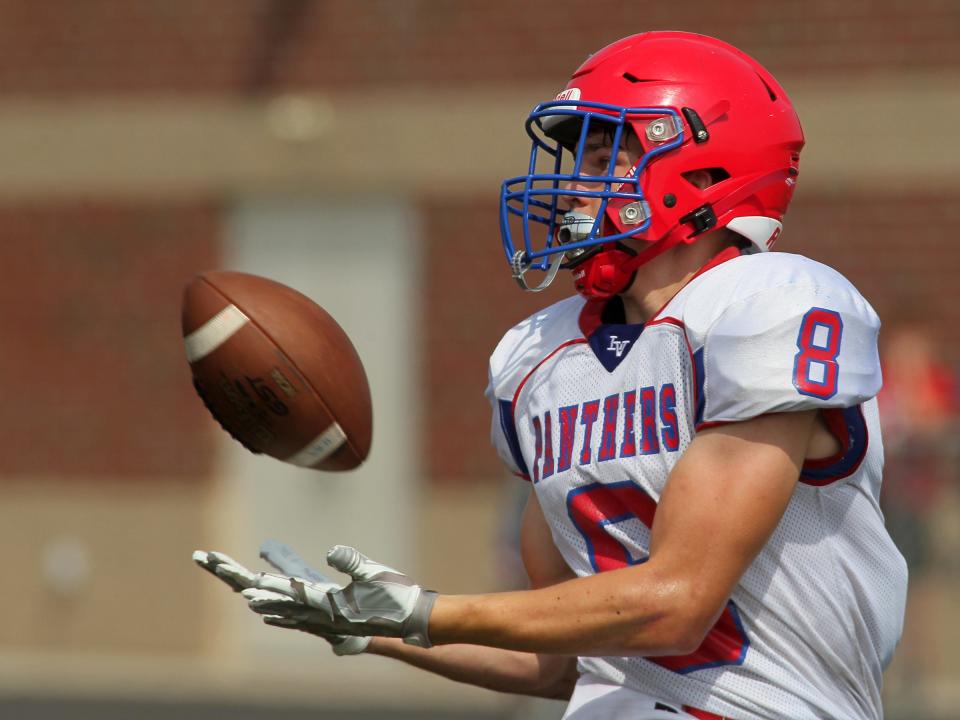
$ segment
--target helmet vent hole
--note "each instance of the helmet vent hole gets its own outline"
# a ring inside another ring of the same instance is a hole
[[[695,187],[702,190],[717,184],[731,177],[729,172],[722,168],[718,167],[703,168],[682,173],[682,177],[689,183]]]
[[[775,101],[778,99],[776,94],[766,80],[758,73],[758,77],[766,90],[769,97],[771,101]]]
[[[629,82],[634,83],[639,83],[652,82],[655,80],[647,79],[643,79],[639,78],[628,72],[624,72],[622,76],[625,79]]]

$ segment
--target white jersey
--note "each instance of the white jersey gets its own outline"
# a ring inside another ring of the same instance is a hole
[[[843,448],[836,457],[807,463],[786,512],[768,543],[742,577],[718,623],[695,653],[681,657],[581,657],[580,672],[671,702],[737,718],[881,718],[881,676],[901,635],[907,567],[884,527],[879,502],[883,454],[875,397],[881,384],[877,345],[879,321],[871,306],[843,276],[823,265],[795,254],[767,253],[734,257],[697,275],[652,319],[643,325],[600,324],[598,303],[570,297],[528,318],[507,333],[491,357],[489,397],[494,406],[493,442],[509,468],[531,480],[556,545],[571,568],[580,577],[646,560],[650,526],[669,473],[698,430],[716,423],[743,421],[766,413],[818,409]]]

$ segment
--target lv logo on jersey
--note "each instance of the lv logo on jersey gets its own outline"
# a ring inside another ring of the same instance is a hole
[[[680,433],[676,405],[676,389],[670,382],[659,387],[649,386],[565,407],[534,416],[532,422],[535,444],[535,459],[530,473],[534,483],[569,470],[575,461],[579,466],[621,458],[660,453],[661,447],[668,452],[677,452],[680,445]]]
[[[588,342],[596,357],[608,372],[613,372],[620,364],[635,345],[643,330],[643,324],[609,324],[601,326],[590,335]]]
[[[623,356],[624,351],[631,340],[618,340],[618,335],[610,335],[610,343],[606,350],[615,352],[617,359]]]

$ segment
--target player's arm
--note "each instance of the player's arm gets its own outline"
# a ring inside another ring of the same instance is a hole
[[[774,531],[792,495],[813,430],[816,411],[772,414],[700,432],[671,472],[652,527],[651,555],[646,563],[530,591],[476,596],[438,596],[430,617],[429,634],[433,643],[467,642],[528,651],[579,654],[648,656],[686,654],[696,649],[721,612],[736,583]]]
[[[403,573],[377,562],[346,546],[335,546],[328,554],[328,564],[354,578],[346,588],[333,590],[287,578],[267,577],[259,586],[243,591],[252,608],[272,624],[308,623],[319,633],[402,637],[409,644],[424,647],[462,643],[533,653],[565,655],[683,655],[695,651],[717,618],[736,583],[772,534],[792,496],[815,425],[816,410],[765,415],[700,432],[671,472],[653,525],[650,558],[642,564],[521,592],[466,596],[444,596],[422,589]]]
[[[326,639],[338,655],[365,653],[391,657],[450,679],[498,691],[559,699],[569,698],[577,677],[575,657],[544,655],[473,645],[449,645],[427,649],[406,644],[397,639],[385,637],[361,637],[356,634],[342,634],[330,628],[328,616],[321,607],[326,601],[328,592],[342,590],[338,585],[306,564],[291,548],[275,541],[266,541],[260,555],[283,574],[255,573],[225,554],[196,551],[194,558],[198,565],[222,580],[234,590],[243,592],[268,624],[306,632]],[[544,587],[571,578],[572,574],[552,542],[549,530],[535,497],[531,494],[523,516],[521,531],[521,551],[532,588]],[[305,592],[320,602],[306,605],[300,603]],[[265,613],[262,601],[265,595],[273,607]]]
[[[500,692],[562,700],[569,699],[577,678],[575,658],[529,653],[475,645],[458,644],[438,646],[427,649],[410,646],[397,638],[373,638],[367,652],[397,659],[413,666],[452,680]]]
[[[405,644],[400,639],[377,637],[372,640],[366,652],[393,658],[452,680],[482,687],[496,691],[556,699],[569,699],[577,679],[576,658],[571,656],[528,653],[475,645],[452,644],[424,649]],[[524,511],[521,528],[521,555],[532,588],[544,588],[575,577],[554,545],[535,494],[531,493]]]

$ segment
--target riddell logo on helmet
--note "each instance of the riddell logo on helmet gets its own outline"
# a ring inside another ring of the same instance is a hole
[[[559,93],[555,99],[556,101],[575,100],[579,100],[581,96],[581,92],[579,88],[573,87],[575,88],[569,88]]]

